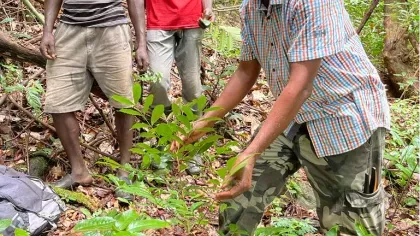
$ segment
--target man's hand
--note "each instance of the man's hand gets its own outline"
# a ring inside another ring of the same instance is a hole
[[[226,182],[222,187],[222,189],[228,188],[227,190],[220,192],[216,194],[216,200],[221,201],[234,198],[238,196],[248,190],[252,187],[252,174],[255,163],[255,159],[254,155],[248,155],[242,152],[238,157],[232,169],[233,170],[242,166],[242,168],[233,174],[233,176],[228,176]]]
[[[44,33],[41,42],[40,47],[40,51],[42,55],[48,59],[53,60],[56,58],[55,41],[55,39],[52,33]]]
[[[146,48],[145,46],[139,46],[136,50],[136,60],[139,68],[141,72],[145,72],[149,66],[149,59]]]
[[[206,132],[199,130],[210,126],[212,126],[211,125],[204,121],[198,121],[198,122],[194,124],[192,133],[188,136],[182,136],[180,137],[183,142],[183,144],[178,143],[180,142],[174,141],[172,142],[170,150],[173,152],[175,152],[179,149],[184,145],[187,145],[195,142],[205,135]]]
[[[202,18],[206,20],[210,20],[208,21],[213,22],[215,21],[215,16],[212,10],[212,8],[206,8],[203,10],[203,14]]]

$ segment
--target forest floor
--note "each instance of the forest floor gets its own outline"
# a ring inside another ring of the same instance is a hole
[[[66,156],[55,133],[24,113],[22,108],[31,112],[37,119],[51,125],[52,121],[49,115],[33,110],[28,101],[27,91],[22,92],[14,92],[9,95],[19,106],[0,98],[0,164],[26,172],[31,169],[29,159],[47,156],[47,165],[42,174],[44,181],[51,182],[64,176],[70,169]],[[71,229],[81,220],[116,209],[121,212],[127,209],[133,209],[154,218],[167,219],[175,215],[171,210],[163,209],[148,203],[144,198],[136,197],[135,204],[127,205],[120,202],[114,196],[115,187],[98,177],[92,187],[80,186],[73,191],[85,194],[94,205],[82,204],[70,199],[66,199],[68,208],[58,223],[58,228],[47,235],[78,235]],[[221,144],[231,139],[243,144],[249,141],[252,133],[265,118],[270,110],[274,99],[271,94],[262,74],[250,93],[246,97],[224,120],[224,124],[217,128],[219,133],[226,138]],[[383,182],[386,190],[391,194],[388,200],[387,209],[386,235],[418,235],[419,231],[418,175],[416,173],[405,187],[399,187],[384,177]],[[118,147],[102,116],[91,101],[88,101],[84,112],[78,112],[77,117],[80,122],[81,134],[81,141],[89,144],[95,151],[85,148],[83,152],[85,161],[90,171],[98,175],[112,173],[111,169],[97,163],[101,156],[97,151],[111,155],[118,155]],[[313,223],[317,221],[312,192],[303,171],[299,171],[290,180],[285,193],[273,202],[264,215],[261,226],[270,226],[273,218],[282,217],[309,220]],[[11,21],[0,19],[0,31],[9,32],[19,44],[37,49],[42,33],[42,26],[28,17],[19,1],[9,1],[0,7]],[[211,88],[205,93],[211,103],[215,100],[230,76],[222,76],[226,69],[237,64],[237,59],[226,58],[213,49],[205,47],[202,56],[208,59],[202,63],[206,73],[202,80],[205,86]],[[218,215],[218,204],[214,203],[212,207],[200,210],[206,217],[208,223],[195,225],[187,231],[186,226],[175,226],[169,229],[154,230],[146,232],[147,235],[217,235]],[[39,80],[45,89],[45,69],[28,63],[21,63],[5,58],[0,58],[0,62],[3,75],[15,77],[17,83],[32,84]],[[222,159],[212,162],[205,162],[205,166],[211,166],[211,168],[202,168],[202,174],[193,177],[183,172],[169,177],[174,185],[161,187],[181,192],[185,188],[197,186],[206,189],[211,179],[217,178],[214,170],[224,165],[227,160]],[[175,98],[181,97],[181,84],[175,67],[173,68],[171,96]],[[95,102],[113,124],[113,112],[107,101],[95,97]],[[133,155],[131,163],[135,167],[140,167],[141,159],[138,155]],[[409,195],[416,201],[410,204],[402,204]],[[406,119],[404,114],[392,114]],[[159,197],[163,199],[169,196],[163,194]],[[6,93],[0,89],[0,97]],[[391,105],[395,99],[390,99]],[[147,91],[147,82],[144,90]]]

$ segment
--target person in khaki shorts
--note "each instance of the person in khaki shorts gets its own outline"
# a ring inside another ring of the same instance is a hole
[[[190,102],[202,95],[202,87],[200,79],[200,69],[202,42],[204,30],[200,28],[199,23],[200,18],[213,21],[215,17],[212,11],[212,0],[146,0],[147,22],[147,49],[150,60],[150,68],[152,72],[161,74],[161,80],[150,85],[150,93],[154,95],[153,107],[160,104],[165,105],[165,114],[171,113],[171,103],[168,93],[171,83],[171,68],[175,60],[182,83],[182,97],[185,102]],[[200,156],[195,156],[193,161],[189,162],[189,168],[186,170],[191,174],[198,174],[200,170],[199,166],[201,162]]]
[[[71,164],[72,172],[56,182],[55,186],[65,188],[72,188],[79,184],[88,185],[92,183],[93,179],[84,163],[79,141],[79,125],[75,116],[74,111],[83,110],[95,79],[105,95],[109,98],[114,95],[124,96],[132,99],[132,78],[131,33],[121,0],[63,0],[49,0],[45,0],[45,7],[46,23],[40,49],[41,53],[48,59],[47,66],[47,88],[44,112],[51,113],[58,136],[67,154]],[[144,4],[142,0],[127,0],[129,13],[136,33],[136,60],[143,71],[148,65],[148,57],[146,52]],[[130,131],[133,121],[131,116],[116,111],[115,120],[120,151],[120,164],[128,163],[130,159],[129,149],[132,145],[132,132]],[[62,3],[63,4],[63,12],[58,26],[53,36],[53,26]],[[125,106],[111,99],[110,104],[115,108],[124,108]],[[119,171],[118,175],[124,181],[129,182],[127,173]],[[130,196],[123,193],[117,192],[120,197],[131,198]]]

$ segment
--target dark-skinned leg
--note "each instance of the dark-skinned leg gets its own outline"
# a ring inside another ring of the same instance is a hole
[[[119,112],[116,112],[115,116],[115,120],[117,132],[117,138],[119,143],[120,151],[120,164],[123,165],[127,163],[129,163],[131,155],[129,150],[132,146],[133,142],[133,133],[131,129],[131,128],[133,124],[133,116]],[[128,173],[124,171],[120,170],[119,169],[118,175],[121,177],[127,177]]]
[[[71,176],[74,181],[81,184],[89,184],[93,181],[92,177],[89,173],[87,168],[84,163],[80,145],[79,142],[79,138],[80,132],[79,125],[74,113],[70,112],[71,113],[52,114],[53,119],[56,130],[58,136],[69,159],[72,169]]]

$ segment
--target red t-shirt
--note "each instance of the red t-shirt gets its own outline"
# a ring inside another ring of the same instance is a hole
[[[147,26],[148,29],[153,29],[170,30],[186,28],[198,28],[199,26],[198,22],[202,14],[203,8],[202,4],[202,0],[146,0]]]

